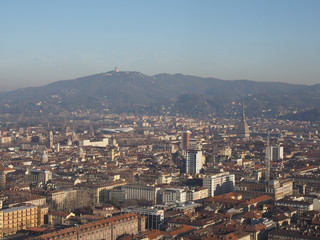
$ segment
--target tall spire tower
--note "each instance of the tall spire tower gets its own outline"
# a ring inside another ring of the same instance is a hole
[[[243,99],[242,108],[242,118],[238,126],[238,131],[237,136],[241,138],[249,138],[250,136],[250,132],[249,127],[246,120],[245,113],[245,106],[244,101]]]

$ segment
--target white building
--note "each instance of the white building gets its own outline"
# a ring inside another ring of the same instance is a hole
[[[176,202],[181,203],[186,202],[187,197],[186,195],[186,191],[183,189],[177,189],[171,188],[169,189],[165,189],[162,195],[162,199],[163,203],[174,202]]]
[[[207,198],[208,196],[208,189],[206,188],[200,187],[202,188],[197,188],[188,190],[187,193],[187,199],[188,203],[190,201],[195,201],[201,199]]]
[[[124,190],[127,197],[127,199],[144,200],[150,201],[155,204],[157,201],[160,191],[160,187],[147,186],[142,184],[129,184],[122,186],[121,189]]]
[[[80,140],[79,141],[79,147],[89,146],[96,147],[106,147],[109,143],[108,138],[104,138],[100,141],[94,141],[90,142],[92,141],[86,139]]]
[[[212,175],[208,175],[203,178],[203,187],[208,188],[209,190],[209,197],[215,196],[234,191],[235,181],[235,175],[233,174],[229,174],[229,172],[222,172],[224,173],[219,173]]]
[[[298,210],[298,214],[302,214],[308,211],[312,211],[314,209],[313,207],[313,203],[310,203],[302,200],[302,201],[293,200],[289,200],[281,199],[283,200],[276,201],[275,204],[277,206],[284,206],[296,208]]]
[[[193,148],[189,148],[186,153],[186,173],[200,173],[200,169],[201,170],[203,165],[202,162],[202,152],[200,148],[199,147],[195,147]]]

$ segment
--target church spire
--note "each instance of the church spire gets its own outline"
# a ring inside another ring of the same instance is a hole
[[[242,119],[245,120],[245,107],[244,100],[243,98],[242,105]]]
[[[249,126],[248,125],[246,121],[245,112],[245,107],[244,100],[243,98],[242,107],[242,118],[238,126],[238,131],[237,136],[241,138],[249,138],[250,136]]]

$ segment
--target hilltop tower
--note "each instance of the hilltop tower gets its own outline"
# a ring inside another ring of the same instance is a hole
[[[242,114],[242,118],[238,126],[238,130],[237,135],[239,138],[249,138],[250,136],[250,132],[249,127],[246,120],[245,113],[245,107],[244,102],[243,100],[242,109],[243,107]]]

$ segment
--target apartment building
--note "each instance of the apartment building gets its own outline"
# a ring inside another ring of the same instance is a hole
[[[202,187],[200,188],[192,189],[187,191],[187,197],[186,195],[187,199],[185,200],[190,201],[194,201],[206,198],[209,196],[209,192],[207,188]]]
[[[173,202],[182,203],[187,201],[187,197],[186,196],[187,194],[185,190],[183,189],[167,188],[169,189],[165,189],[162,194],[162,202],[165,203]]]
[[[142,216],[132,213],[127,213],[118,216],[112,217],[81,225],[74,227],[64,229],[53,232],[36,237],[35,239],[44,240],[58,239],[65,240],[90,239],[105,239],[114,240],[118,237],[125,234],[133,235],[134,234],[145,231],[145,221],[146,217]]]
[[[12,235],[16,233],[20,230],[40,226],[44,224],[44,217],[48,212],[48,208],[41,208],[37,206],[31,206],[33,205],[28,206],[24,205],[24,206],[13,207],[0,210],[0,236],[2,237]]]
[[[124,190],[127,196],[127,199],[144,200],[150,201],[154,204],[156,204],[158,201],[159,196],[160,192],[160,187],[147,186],[142,184],[129,184],[121,187],[122,190]]]
[[[289,179],[285,179],[281,180],[273,180],[269,182],[244,181],[240,182],[238,186],[237,187],[237,192],[242,194],[243,198],[246,199],[254,198],[259,196],[266,195],[270,196],[276,201],[282,199],[287,196],[289,196],[293,194],[293,181]]]
[[[210,197],[219,195],[234,191],[235,181],[235,175],[233,174],[229,174],[229,172],[221,172],[223,173],[219,173],[212,175],[208,175],[203,178],[203,187],[208,189],[209,191],[209,195]]]

